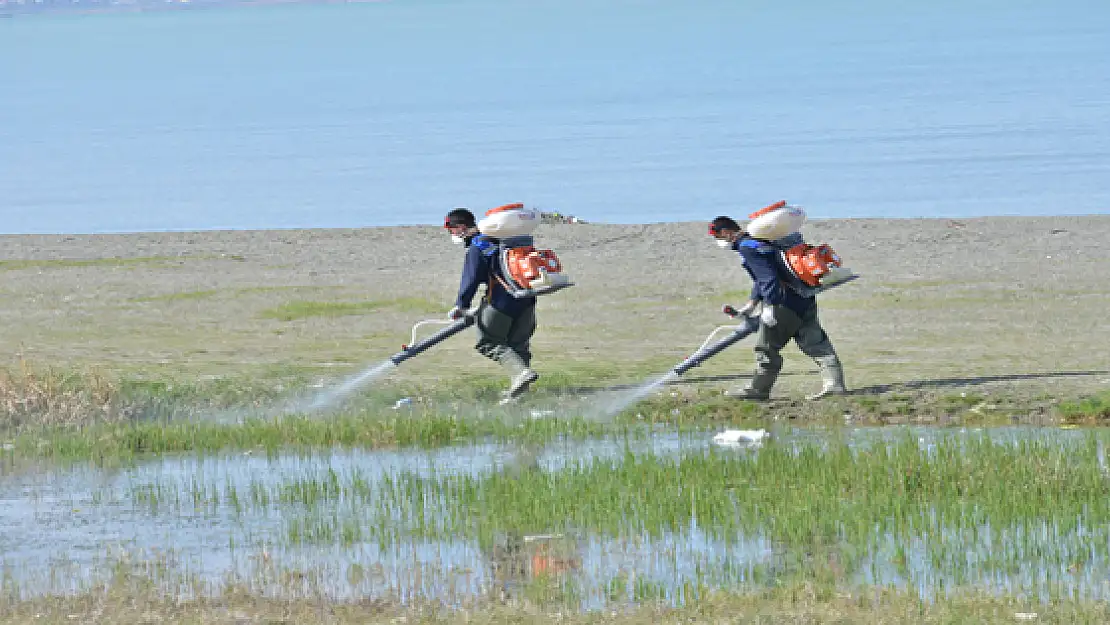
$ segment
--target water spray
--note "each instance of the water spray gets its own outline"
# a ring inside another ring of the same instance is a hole
[[[608,417],[618,414],[628,407],[636,403],[659,388],[671,382],[736,343],[757,331],[759,327],[759,317],[741,314],[733,307],[727,304],[722,311],[731,318],[743,317],[742,323],[737,326],[731,325],[721,326],[713,330],[700,347],[668,372],[628,391],[621,392],[602,408],[601,414]],[[724,338],[713,342],[714,337],[723,330],[733,330]]]
[[[402,363],[422,353],[433,346],[468,328],[476,322],[475,313],[468,311],[460,318],[448,321],[434,320],[423,320],[412,327],[410,342],[402,347],[401,351],[349,378],[337,387],[320,393],[302,409],[310,411],[317,411],[325,409],[362,387],[392,370]],[[416,340],[417,330],[424,325],[447,325],[443,328],[422,340]]]

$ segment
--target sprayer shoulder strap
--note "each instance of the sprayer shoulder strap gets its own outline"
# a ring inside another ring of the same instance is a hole
[[[511,276],[507,278],[505,274],[508,270],[505,265],[508,250],[513,248],[503,245],[499,245],[494,265],[491,269],[490,275],[504,288],[507,293],[512,294],[516,293],[520,288],[513,286],[513,281]]]
[[[500,274],[493,274],[495,278],[506,291],[512,294],[513,290]]]
[[[490,241],[486,239],[482,248],[483,256],[486,260],[489,279],[487,283],[486,300],[492,302],[492,292],[495,287],[495,282],[505,289],[506,292],[510,293],[514,292],[502,275],[502,266],[505,247],[498,242]]]
[[[477,247],[479,251],[486,268],[486,278],[484,282],[486,289],[482,299],[487,302],[491,302],[493,285],[491,280],[491,276],[496,276],[496,264],[494,261],[500,246],[486,235],[479,234],[472,240],[471,245]]]

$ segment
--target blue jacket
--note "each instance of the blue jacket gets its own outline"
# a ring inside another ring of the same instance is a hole
[[[804,295],[789,286],[788,281],[795,280],[779,252],[784,248],[802,242],[801,235],[796,233],[772,244],[745,237],[739,240],[733,247],[740,255],[743,263],[753,282],[750,299],[754,301],[761,301],[768,304],[785,306],[800,316],[812,309],[816,303],[815,297]]]
[[[488,237],[480,234],[473,237],[468,244],[458,294],[455,305],[461,309],[469,309],[480,285],[486,284],[486,297],[493,308],[515,318],[535,305],[536,297],[520,298],[513,297],[496,278],[500,271],[500,260],[496,251],[498,245]]]

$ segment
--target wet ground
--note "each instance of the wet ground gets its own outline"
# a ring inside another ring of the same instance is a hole
[[[395,511],[393,527],[357,527],[375,516],[374,492],[402,475],[432,477],[522,470],[529,465],[550,473],[588,462],[622,462],[626,455],[759,454],[760,445],[718,445],[710,432],[677,433],[662,429],[645,438],[559,441],[529,450],[504,444],[481,444],[432,450],[350,451],[266,456],[243,452],[215,457],[165,457],[120,469],[57,468],[0,479],[0,559],[9,585],[25,594],[76,591],[114,566],[121,554],[154,559],[199,581],[216,584],[230,576],[290,591],[290,571],[298,571],[292,585],[321,587],[335,597],[380,596],[441,600],[456,604],[491,593],[512,592],[540,570],[557,573],[583,607],[596,607],[612,600],[656,598],[680,604],[699,589],[767,581],[805,563],[805,554],[787,553],[762,533],[721,537],[694,521],[683,530],[650,533],[630,527],[617,538],[586,532],[551,535],[504,535],[485,548],[472,539],[426,539],[406,532],[405,522],[414,512],[436,516],[436,501],[414,500]],[[1060,584],[1084,596],[1110,597],[1107,530],[1080,525],[1076,528],[985,528],[907,539],[877,535],[863,564],[854,571],[855,582],[914,587],[926,597],[956,585],[1040,592]],[[896,427],[826,430],[783,427],[771,433],[777,442],[798,445],[843,438],[855,449],[914,438],[928,445],[942,437],[966,439],[983,435],[1002,441],[1050,440],[1064,446],[1086,440],[1088,431],[1047,428],[952,429]],[[331,482],[336,492],[322,501],[296,491],[296,484]],[[987,559],[1023,563],[1009,571],[977,566]]]

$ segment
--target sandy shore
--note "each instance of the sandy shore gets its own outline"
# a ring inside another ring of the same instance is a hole
[[[93,365],[133,373],[197,377],[301,367],[343,373],[392,354],[407,340],[412,322],[441,316],[453,303],[463,253],[436,227],[394,228],[47,236],[0,236],[0,345],[9,364],[22,353],[32,363],[64,367]],[[821,316],[844,361],[850,386],[869,390],[990,388],[1033,396],[1110,389],[1110,334],[1106,244],[1110,239],[1110,215],[1086,217],[812,221],[803,228],[808,240],[829,242],[863,278],[821,297]],[[719,312],[723,303],[741,303],[750,285],[736,255],[713,246],[702,222],[643,225],[545,225],[536,233],[538,241],[557,250],[578,286],[541,300],[535,347],[538,370],[582,376],[605,374],[628,380],[669,367],[693,350],[715,326],[728,322]],[[396,378],[445,379],[462,370],[502,374],[472,350],[472,334],[451,340],[392,374]],[[751,341],[741,344],[695,371],[702,384],[726,386],[751,373]],[[790,346],[778,394],[798,396],[818,385],[813,364]],[[328,314],[325,302],[357,303],[342,315]]]

